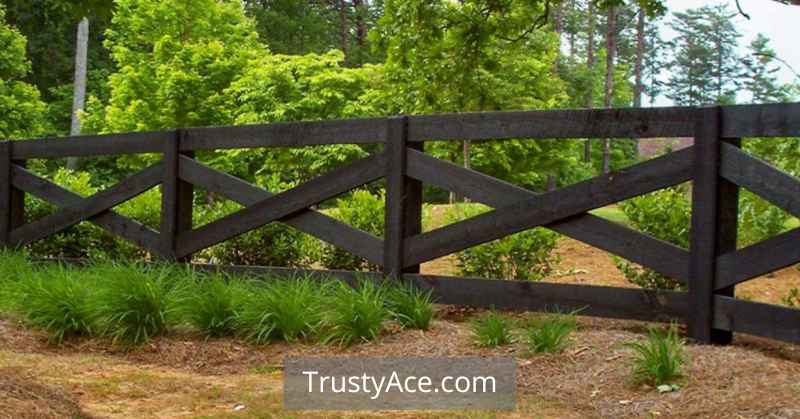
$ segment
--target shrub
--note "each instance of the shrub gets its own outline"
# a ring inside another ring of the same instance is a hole
[[[58,265],[53,265],[35,271],[31,277],[20,284],[19,307],[25,322],[48,331],[50,342],[60,344],[65,338],[90,335],[93,330],[91,309],[89,304],[92,297],[90,290],[92,285],[87,283],[87,279],[75,274],[75,270]]]
[[[385,300],[387,291],[383,286],[375,284],[368,280],[360,280],[355,289],[342,282],[335,283],[324,319],[326,334],[323,341],[327,343],[335,343],[345,346],[361,341],[368,341],[377,338],[383,327],[384,321],[388,319],[390,313],[386,307]]]
[[[502,279],[520,279],[539,280],[546,276],[558,262],[558,257],[553,254],[558,238],[558,234],[542,228],[537,228],[518,233],[487,243],[467,249],[457,253],[458,268],[462,275]],[[487,208],[480,205],[470,204],[455,206],[455,211],[448,215],[448,222],[454,222],[469,218],[486,212]]]
[[[5,249],[0,249],[0,315],[10,313],[15,307],[17,303],[21,280],[30,277],[33,272],[31,265],[27,257],[24,253]]]
[[[357,190],[348,196],[337,200],[335,209],[331,211],[331,215],[349,225],[367,232],[379,237],[383,237],[384,223],[384,196],[373,194],[365,190]],[[329,269],[357,270],[380,271],[380,266],[370,263],[364,259],[327,243],[322,243],[320,251],[320,261],[323,266]]]
[[[169,266],[151,266],[145,267],[116,265],[107,263],[92,267],[87,272],[97,278],[98,291],[93,308],[102,332],[112,338],[114,342],[129,345],[136,345],[145,343],[153,337],[164,334],[173,321],[183,295],[181,287],[182,281],[175,281],[182,274]]]
[[[318,328],[321,320],[322,300],[322,294],[319,283],[307,278],[298,278],[289,280],[274,279],[266,283],[260,288],[255,289],[244,302],[239,318],[239,328],[243,336],[254,343],[263,344],[273,340],[283,340],[289,342],[302,338],[310,337]]]
[[[428,330],[434,313],[432,298],[432,291],[424,291],[410,285],[401,285],[390,287],[387,297],[387,305],[392,317],[405,327],[413,328],[423,330]]]
[[[303,236],[298,230],[281,223],[275,222],[221,243],[203,251],[202,255],[216,263],[223,264],[275,266],[293,267],[303,265],[302,244]],[[241,206],[231,201],[217,201],[202,209],[198,217],[201,223],[211,222],[237,211]]]
[[[511,333],[513,323],[512,319],[493,311],[491,311],[472,321],[472,330],[475,341],[478,346],[485,347],[494,347],[504,345],[511,343],[513,339]]]
[[[658,191],[622,202],[620,207],[634,227],[646,234],[687,249],[689,245],[689,235],[691,223],[691,207],[685,187],[679,186]],[[664,276],[648,268],[645,268],[622,259],[616,259],[617,266],[622,272],[628,281],[644,288],[671,289],[678,289],[682,286],[678,281]]]
[[[740,194],[738,223],[739,227],[739,243],[742,245],[749,245],[772,237],[786,230],[786,224],[790,217],[790,215],[778,207],[772,205],[763,199],[749,191],[742,189]]]
[[[677,328],[673,324],[665,332],[655,328],[649,330],[648,337],[645,342],[636,342],[627,344],[634,352],[634,357],[632,363],[632,375],[635,382],[658,386],[670,383],[683,376],[682,369],[686,359],[684,343],[677,333]]]
[[[533,352],[538,353],[552,353],[562,351],[569,343],[569,336],[577,327],[577,322],[574,314],[571,313],[567,314],[552,314],[544,318],[535,320],[528,326],[526,336],[529,349]]]
[[[190,286],[191,291],[181,302],[181,313],[188,323],[210,337],[221,337],[235,334],[237,325],[239,312],[245,300],[248,290],[247,285],[241,280],[226,277],[217,273],[198,278],[190,276]]]

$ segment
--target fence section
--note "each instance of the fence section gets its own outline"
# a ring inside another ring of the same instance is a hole
[[[700,108],[612,109],[474,113],[188,129],[173,131],[20,141],[0,143],[0,243],[17,247],[56,234],[80,222],[89,221],[159,257],[188,262],[194,253],[272,222],[285,223],[383,267],[383,274],[360,274],[344,271],[315,271],[310,274],[353,279],[357,274],[377,279],[400,278],[433,291],[441,303],[528,310],[582,309],[584,314],[644,320],[677,320],[687,322],[691,336],[701,342],[727,343],[735,331],[800,343],[800,310],[735,299],[735,285],[800,261],[800,228],[739,250],[735,248],[739,187],[744,187],[795,216],[800,216],[800,180],[740,150],[740,137],[800,136],[800,103]],[[695,137],[695,146],[550,192],[540,194],[424,154],[425,141],[488,140],[516,138],[550,138],[598,138]],[[533,227],[545,227],[627,259],[675,279],[688,287],[688,292],[421,275],[419,264]],[[277,194],[212,168],[194,158],[194,151],[237,148],[290,147],[344,143],[385,145],[382,151]],[[590,214],[591,210],[687,181],[693,181],[691,247],[690,251]],[[161,153],[163,160],[92,196],[81,197],[27,170],[24,161],[31,159],[132,154]],[[386,179],[386,215],[384,240],[312,209],[317,204],[379,179]],[[433,231],[421,232],[422,183],[433,185],[488,205],[495,210]],[[160,232],[118,214],[112,208],[160,184],[162,199]],[[198,228],[192,228],[193,187],[199,187],[241,204],[244,209]],[[60,208],[55,214],[25,223],[24,196],[28,193]],[[200,266],[205,269],[233,269],[285,275],[297,274],[299,270],[282,268]]]

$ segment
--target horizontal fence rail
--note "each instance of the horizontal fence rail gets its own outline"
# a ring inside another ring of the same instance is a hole
[[[322,279],[334,276],[353,282],[357,277],[380,281],[403,280],[434,293],[440,303],[525,310],[580,310],[581,314],[638,320],[687,322],[691,337],[701,342],[729,343],[734,331],[800,343],[800,310],[734,298],[735,285],[800,262],[800,228],[740,249],[735,248],[739,189],[745,188],[794,216],[800,216],[800,180],[740,150],[741,137],[800,137],[800,103],[696,108],[691,107],[467,113],[185,129],[151,132],[0,142],[0,244],[19,247],[50,236],[82,222],[90,222],[164,259],[188,262],[196,252],[273,222],[285,223],[384,268],[382,273],[306,270],[289,268],[194,265],[200,269],[240,271],[281,276],[305,274]],[[652,137],[694,137],[694,146],[553,191],[538,193],[425,154],[426,141],[599,138],[648,138]],[[424,275],[420,274],[421,263],[535,227],[547,228],[647,267],[683,284],[687,291],[674,291]],[[283,192],[270,191],[203,164],[194,157],[194,151],[243,148],[320,146],[332,144],[383,144],[383,150]],[[693,182],[691,245],[687,250],[589,213],[591,210],[688,181]],[[26,169],[26,160],[117,155],[160,154],[163,160],[92,196],[82,197]],[[386,179],[385,226],[383,238],[358,230],[313,208],[320,203],[379,179]],[[432,185],[494,208],[487,213],[424,233],[421,228],[422,184]],[[160,185],[162,193],[160,232],[117,213],[112,208]],[[198,228],[192,226],[193,189],[197,187],[243,205],[243,209]],[[53,214],[26,223],[23,204],[27,193],[59,208]]]

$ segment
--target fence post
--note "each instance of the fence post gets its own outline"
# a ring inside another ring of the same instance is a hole
[[[714,286],[716,274],[716,258],[722,252],[730,250],[736,246],[736,232],[738,204],[738,187],[722,180],[719,175],[721,138],[721,116],[719,107],[698,108],[695,123],[695,136],[694,143],[695,157],[692,193],[691,255],[690,264],[688,328],[690,336],[697,341],[703,343],[729,343],[732,335],[727,331],[713,329],[714,305]],[[723,291],[731,296],[733,289]],[[729,140],[736,144],[736,140]]]
[[[403,269],[405,238],[421,233],[422,199],[422,186],[420,182],[406,176],[407,148],[422,150],[422,143],[412,145],[408,143],[408,128],[409,120],[407,116],[400,116],[387,119],[387,135],[385,148],[387,155],[386,183],[385,222],[384,247],[384,275],[398,277],[403,273],[419,273],[419,265]]]
[[[190,152],[180,153],[180,144],[187,132],[182,129],[177,129],[173,137],[165,139],[164,156],[164,177],[161,190],[162,194],[161,223],[161,256],[167,259],[178,261],[176,251],[176,243],[178,234],[192,229],[193,184],[179,180],[179,163],[181,155],[193,156]],[[185,261],[190,259],[191,255],[183,256],[179,261]]]
[[[0,142],[0,245],[6,247],[10,247],[9,239],[9,235],[12,230],[20,225],[24,224],[24,202],[25,196],[24,192],[13,188],[12,181],[12,168],[15,162],[12,159],[12,142],[7,140]],[[25,166],[25,161],[16,162],[16,165]]]

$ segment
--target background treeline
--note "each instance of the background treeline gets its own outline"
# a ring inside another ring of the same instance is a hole
[[[113,0],[3,0],[0,15],[0,139],[169,129],[183,127],[445,112],[592,107],[644,106],[664,97],[679,105],[786,102],[798,97],[798,84],[781,84],[775,75],[782,63],[762,34],[743,49],[737,24],[747,24],[726,2],[673,14],[662,0],[460,0]],[[426,148],[429,153],[534,190],[561,186],[635,162],[638,158],[634,140],[584,139],[557,141],[516,139],[504,141],[432,143]],[[363,146],[339,145],[296,149],[230,150],[201,153],[199,159],[227,172],[278,192],[376,150]],[[297,248],[299,233],[283,226],[270,226],[208,251],[208,257],[232,262],[292,265],[311,255],[330,268],[364,264],[319,244],[311,250]],[[159,156],[129,156],[75,161],[30,161],[28,167],[86,195],[103,188]],[[327,205],[341,218],[378,235],[382,229],[380,184]],[[51,240],[35,245],[39,253],[85,256],[95,251],[137,254],[82,225],[58,237],[72,244]],[[789,139],[769,142],[747,141],[747,148],[797,175],[798,143]],[[158,221],[159,194],[156,189],[125,204],[120,210],[154,226]],[[200,224],[238,208],[201,191],[196,222]],[[76,70],[77,33],[82,22],[88,28],[86,81]],[[455,201],[459,198],[434,189],[425,189],[427,202]],[[28,203],[30,217],[38,217],[54,209],[32,198]],[[754,224],[769,206],[753,197],[748,198]],[[544,236],[526,239],[528,248],[552,247],[553,239]],[[659,29],[667,25],[678,35],[666,41]]]

